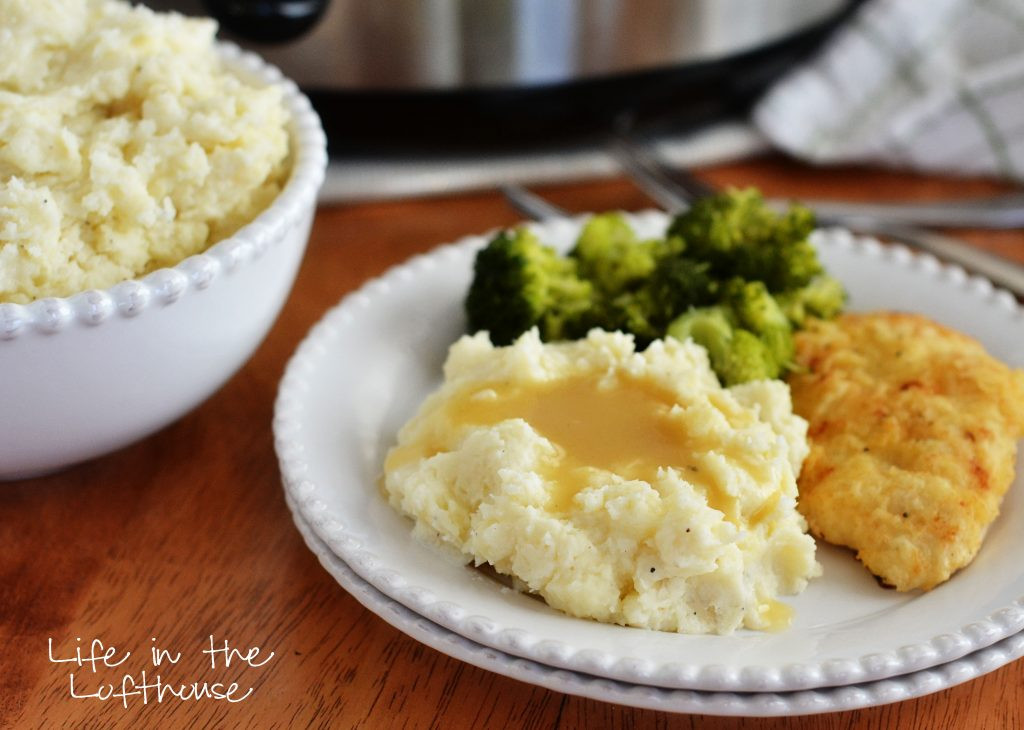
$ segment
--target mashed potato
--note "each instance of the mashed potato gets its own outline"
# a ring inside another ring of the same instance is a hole
[[[87,288],[102,288],[178,261],[227,236],[256,215],[276,196],[285,175],[288,150],[286,115],[278,89],[251,87],[221,68],[213,47],[215,24],[108,0],[0,0],[0,297],[0,301],[26,302],[42,296],[64,296]]]
[[[796,507],[796,475],[807,452],[806,422],[791,413],[788,387],[780,381],[759,381],[723,390],[709,367],[704,348],[668,338],[637,354],[629,336],[593,330],[585,340],[544,345],[534,329],[508,347],[493,347],[485,333],[464,337],[452,346],[445,368],[445,381],[401,432],[386,461],[384,487],[393,506],[413,518],[417,535],[457,549],[465,558],[512,576],[553,606],[572,615],[639,627],[691,633],[729,633],[737,628],[772,629],[788,625],[790,611],[776,596],[800,592],[819,571],[813,542]]]

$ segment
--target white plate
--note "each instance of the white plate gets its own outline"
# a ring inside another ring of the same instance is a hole
[[[389,507],[377,487],[383,456],[399,428],[438,381],[448,345],[463,331],[462,300],[470,279],[473,254],[487,237],[474,237],[414,259],[370,283],[331,310],[306,338],[289,365],[279,391],[275,417],[276,444],[287,490],[317,535],[363,579],[409,609],[475,642],[548,665],[638,684],[713,691],[785,691],[868,682],[943,664],[1024,629],[1024,561],[1018,559],[1024,536],[1024,500],[1019,477],[973,566],[927,594],[902,594],[881,589],[848,552],[822,545],[818,551],[826,573],[792,602],[797,611],[793,626],[778,634],[742,631],[728,637],[675,635],[602,624],[568,617],[531,598],[509,591],[475,570],[451,562],[411,538],[411,523]],[[885,308],[918,311],[978,337],[996,357],[1018,366],[1024,365],[1024,315],[1011,296],[934,259],[834,230],[815,234],[825,265],[849,287],[852,309]],[[581,221],[559,219],[536,225],[542,238],[564,247],[572,243]],[[667,223],[663,214],[651,212],[633,218],[642,235],[657,235]]]
[[[971,680],[1024,656],[1024,632],[1019,632],[988,647],[940,666],[888,679],[856,685],[781,693],[742,693],[668,689],[618,682],[551,667],[483,646],[432,622],[386,596],[360,578],[315,535],[312,529],[293,508],[294,520],[307,545],[337,582],[365,607],[405,634],[447,655],[484,669],[552,690],[617,704],[668,712],[747,717],[792,716],[861,709],[924,696]]]

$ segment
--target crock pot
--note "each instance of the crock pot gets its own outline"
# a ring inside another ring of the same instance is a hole
[[[223,35],[260,54],[301,85],[322,115],[333,152],[377,146],[389,150],[405,146],[506,144],[517,141],[552,141],[602,129],[626,112],[642,120],[670,120],[672,124],[691,124],[739,110],[784,70],[812,50],[858,1],[852,0],[144,0],[157,9],[212,15],[220,21]]]

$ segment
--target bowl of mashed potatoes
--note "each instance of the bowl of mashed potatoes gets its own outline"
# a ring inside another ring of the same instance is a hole
[[[241,367],[269,330],[289,292],[305,248],[326,163],[326,142],[318,117],[295,85],[255,56],[215,41],[216,25],[211,21],[155,12],[115,0],[0,1],[0,225],[0,403],[0,478],[10,479],[47,472],[117,449],[163,427],[199,404]]]

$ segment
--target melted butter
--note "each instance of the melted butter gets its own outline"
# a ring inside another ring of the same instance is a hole
[[[552,507],[558,510],[568,509],[575,494],[586,486],[593,469],[611,472],[624,478],[653,482],[659,467],[675,467],[692,481],[695,467],[687,462],[694,446],[679,421],[669,416],[677,398],[668,390],[644,381],[626,377],[607,382],[596,376],[582,376],[509,388],[492,386],[475,389],[452,400],[447,407],[448,418],[454,426],[490,426],[509,419],[520,418],[560,449],[560,459],[548,465],[542,475],[553,484]]]
[[[773,632],[781,631],[789,627],[794,614],[794,609],[789,605],[773,599],[767,601],[759,605],[759,611],[761,618],[765,620],[766,624],[766,630]]]

